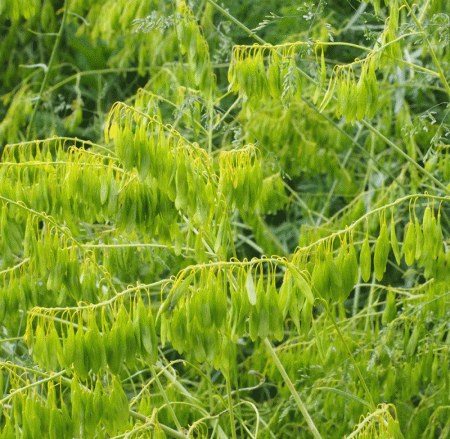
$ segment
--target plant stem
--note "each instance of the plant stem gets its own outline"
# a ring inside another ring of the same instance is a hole
[[[386,137],[379,131],[373,126],[364,120],[362,120],[361,123],[372,132],[375,134],[404,158],[432,181],[446,193],[450,195],[450,190],[443,184],[432,175],[425,169],[417,163],[417,162],[394,143]],[[450,89],[449,91],[449,97],[450,95]]]
[[[265,346],[266,344],[267,349],[271,355],[274,362],[282,376],[292,395],[297,405],[304,417],[315,439],[322,439],[322,438],[307,410],[298,393],[295,389],[292,382],[289,377],[278,357],[269,340],[265,337],[264,342]]]
[[[65,0],[64,5],[64,9],[63,16],[61,24],[51,55],[44,77],[37,100],[35,104],[31,118],[28,126],[27,133],[27,139],[30,140],[31,136],[32,130],[39,105],[42,99],[46,85],[48,81],[50,71],[54,62],[56,52],[59,46],[65,26],[68,13],[68,6],[69,0]]]
[[[363,377],[354,357],[348,345],[345,340],[338,324],[337,323],[335,318],[327,305],[327,311],[329,316],[343,343],[352,362],[360,380],[363,386],[372,409],[372,410],[376,410],[376,406],[374,402],[371,394]]]
[[[266,44],[266,42],[262,39],[254,32],[230,14],[216,3],[215,1],[211,0],[206,0],[216,8],[225,16],[231,21],[244,30],[248,35],[253,37],[257,41],[261,44]]]
[[[374,127],[363,119],[360,123],[382,139],[387,144],[390,146],[431,180],[445,192],[445,193],[450,194],[450,190],[427,171],[414,160],[391,141],[383,135]],[[267,43],[239,21],[218,5],[212,0],[206,0],[209,2],[234,23],[240,27],[261,44],[266,45]],[[434,51],[428,42],[428,46],[430,53],[438,71],[438,75],[443,83],[449,96],[450,96],[450,87],[443,73]],[[419,29],[424,33],[424,30],[419,21],[415,16],[408,4],[406,0],[402,0],[411,14]],[[297,67],[300,73],[306,78],[317,85],[317,82],[309,75]],[[302,96],[302,100],[312,108],[315,107]],[[324,116],[330,123],[330,119],[325,117],[325,115],[318,109],[315,111]],[[337,98],[334,95],[333,98]]]
[[[235,424],[233,407],[232,398],[231,383],[231,379],[228,372],[226,377],[226,381],[228,397],[229,404],[230,422],[231,426],[232,436],[233,439],[237,439],[236,432]]]
[[[177,439],[189,439],[189,437],[183,433],[181,433],[163,424],[159,423],[159,425],[164,432],[169,435]],[[137,412],[130,410],[130,416],[144,423],[148,422],[149,418]]]
[[[414,13],[411,8],[407,1],[408,0],[403,0],[403,2],[418,28],[425,35],[425,39],[427,43],[428,49],[438,72],[440,78],[444,86],[449,97],[450,97],[450,86],[447,81],[441,67],[441,65],[429,41],[424,29],[421,24],[421,22],[424,16],[428,2],[424,9],[422,16],[419,20]]]
[[[180,433],[183,433],[183,429],[177,418],[172,406],[163,387],[155,370],[154,366],[151,366],[151,371],[154,378],[161,393],[169,412],[177,428]]]

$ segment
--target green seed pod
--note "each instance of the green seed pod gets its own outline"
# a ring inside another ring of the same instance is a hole
[[[384,311],[382,315],[382,324],[385,326],[391,322],[395,317],[397,313],[397,309],[396,305],[395,294],[390,288],[387,295],[386,305]]]
[[[102,418],[103,414],[103,399],[104,389],[101,380],[97,379],[95,385],[92,402],[92,410],[95,415],[96,423],[97,425]]]
[[[112,382],[112,389],[110,394],[109,403],[111,409],[110,415],[112,415],[114,420],[114,424],[116,431],[126,431],[128,427],[129,409],[128,400],[119,380],[115,376]]]
[[[252,341],[256,341],[257,337],[258,337],[258,333],[260,321],[260,314],[258,310],[257,311],[256,306],[252,306],[249,317],[249,334]]]
[[[212,296],[210,306],[211,318],[215,325],[216,329],[221,329],[226,319],[227,313],[227,305],[226,284],[225,287],[222,277],[221,271],[219,269],[216,280],[212,275]]]
[[[117,375],[121,370],[124,356],[123,348],[120,344],[120,335],[118,330],[116,326],[113,326],[109,332],[105,332],[103,338],[105,346],[105,350],[107,363],[110,370],[113,375]]]
[[[326,260],[324,264],[329,273],[330,282],[329,285],[329,294],[333,301],[339,301],[342,294],[343,284],[342,277],[340,272],[337,267],[335,262],[332,257],[331,253],[327,255]]]
[[[418,221],[418,217],[415,217],[415,233],[416,237],[415,254],[415,260],[418,261],[420,260],[423,252],[424,246],[424,237],[422,229]],[[423,263],[421,260],[419,264],[419,265],[423,267]]]
[[[365,71],[365,66],[363,65],[361,70],[361,74],[356,87],[356,108],[357,106],[356,117],[359,122],[364,118],[366,112],[368,97],[368,88]]]
[[[35,341],[33,347],[33,358],[36,363],[40,364],[44,367],[47,367],[46,360],[47,355],[46,354],[47,347],[46,346],[46,339],[44,330],[42,325],[38,325],[36,330]]]
[[[306,335],[309,331],[311,326],[312,316],[313,306],[310,302],[306,301],[305,301],[302,308],[301,313],[301,332]]]
[[[269,331],[273,336],[275,340],[280,341],[284,338],[284,321],[282,313],[279,302],[279,297],[274,283],[271,283],[268,289],[267,294],[268,298],[269,320]]]
[[[256,305],[257,301],[257,296],[252,273],[251,272],[251,267],[248,271],[246,278],[246,289],[249,301],[251,305]]]
[[[53,324],[52,327],[47,335],[46,340],[48,360],[48,364],[50,369],[54,371],[57,369],[58,359],[62,359],[62,347],[60,339],[58,334]]]
[[[84,412],[82,404],[82,390],[80,385],[78,381],[78,378],[74,377],[71,382],[71,401],[72,409],[71,416],[73,424],[73,434],[75,438],[79,439],[83,438],[84,430]]]
[[[389,240],[388,229],[385,220],[382,225],[380,230],[380,234],[375,246],[374,259],[374,265],[376,280],[381,281],[386,270],[387,259],[388,259],[390,248],[390,244]]]
[[[416,239],[415,228],[414,223],[410,221],[406,227],[405,236],[402,249],[402,253],[405,257],[405,261],[407,265],[411,265],[414,263],[416,244]]]
[[[268,71],[268,86],[270,95],[275,99],[279,99],[281,96],[281,92],[282,88],[280,70],[280,60],[276,50],[272,50],[270,57]]]
[[[421,332],[421,327],[420,323],[417,322],[406,346],[406,352],[405,352],[407,357],[411,357],[415,352],[417,347],[418,342]]]
[[[78,377],[80,377],[83,381],[87,378],[90,368],[90,359],[88,358],[87,351],[85,343],[84,334],[83,323],[80,317],[78,324],[78,328],[75,337],[75,348],[73,362],[74,366],[74,370]]]
[[[391,245],[397,264],[400,265],[401,261],[401,257],[397,238],[395,228],[395,223],[393,215],[392,216],[390,230],[391,241]]]
[[[71,368],[74,360],[75,350],[75,335],[74,328],[72,324],[70,324],[67,330],[67,335],[63,343],[63,356],[62,354],[63,362],[62,367],[64,367],[68,372]]]
[[[367,234],[362,247],[360,255],[360,261],[361,277],[364,282],[368,282],[370,278],[371,272],[371,253],[368,234]]]
[[[85,340],[86,350],[86,354],[89,358],[89,360],[93,373],[97,374],[101,371],[104,371],[106,368],[106,356],[104,344],[103,339],[98,329],[97,325],[95,321],[95,316],[90,316],[88,328],[84,336]]]

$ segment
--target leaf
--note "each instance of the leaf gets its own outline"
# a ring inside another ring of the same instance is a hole
[[[324,390],[332,392],[338,395],[344,396],[344,397],[352,399],[371,409],[372,409],[372,405],[368,402],[357,396],[349,392],[346,392],[339,389],[327,387],[318,387],[317,390]]]

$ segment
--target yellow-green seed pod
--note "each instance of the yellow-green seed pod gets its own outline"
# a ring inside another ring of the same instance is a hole
[[[368,234],[367,234],[362,247],[360,255],[360,267],[362,280],[365,282],[369,281],[371,273],[371,262],[372,264],[371,255],[370,245],[369,243]]]
[[[401,256],[398,242],[395,229],[395,223],[393,215],[392,216],[390,229],[391,245],[396,261],[399,266],[401,262]]]
[[[388,230],[385,220],[382,225],[380,230],[380,234],[375,246],[374,259],[374,265],[376,280],[381,281],[386,270],[386,266],[390,248]]]
[[[359,122],[364,118],[366,112],[368,97],[368,87],[365,70],[365,66],[363,65],[361,70],[361,74],[356,87],[356,108],[357,106],[356,117]]]
[[[397,313],[397,309],[396,305],[395,294],[390,288],[387,294],[386,305],[382,315],[382,324],[385,326],[391,322],[395,317]]]
[[[410,221],[406,227],[405,236],[402,249],[402,254],[404,255],[406,264],[409,265],[413,265],[415,257],[416,241],[415,227],[413,222]]]

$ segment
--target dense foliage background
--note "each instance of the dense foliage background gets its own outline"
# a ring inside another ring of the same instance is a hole
[[[449,221],[450,169],[448,108],[450,63],[448,0],[322,1],[175,0],[164,2],[156,0],[0,0],[0,295],[1,401],[0,436],[7,438],[203,437],[208,438],[448,438],[450,433],[449,308],[450,280]]]

